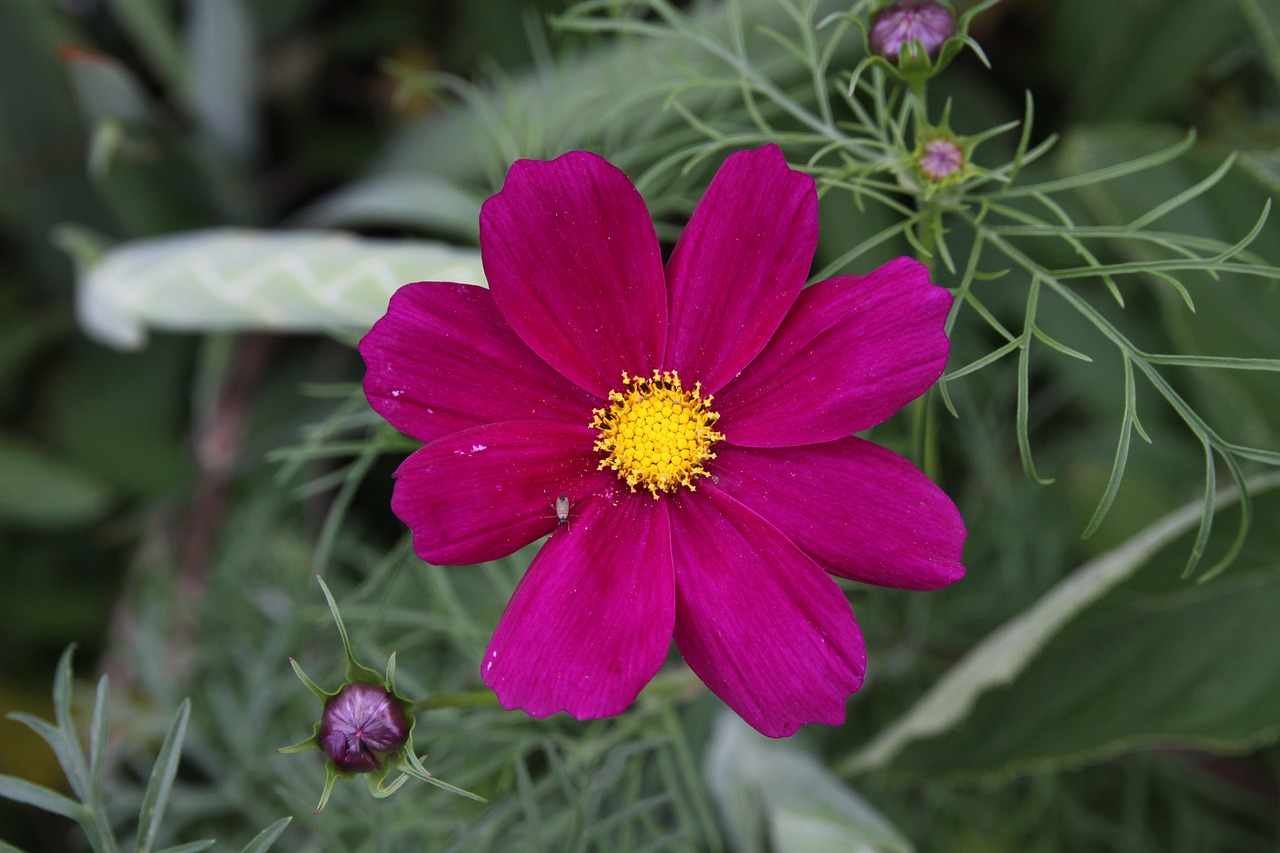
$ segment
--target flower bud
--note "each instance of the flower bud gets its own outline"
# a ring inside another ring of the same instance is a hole
[[[896,63],[904,46],[914,41],[919,42],[929,57],[936,57],[943,44],[955,33],[955,18],[948,9],[931,0],[900,0],[883,8],[872,18],[869,40],[872,51]]]
[[[385,756],[399,749],[406,742],[409,726],[402,702],[384,688],[360,682],[351,682],[325,703],[318,738],[320,746],[338,768],[344,772],[363,773],[380,769]]]
[[[942,182],[956,173],[964,166],[965,158],[964,152],[956,142],[947,138],[931,139],[923,145],[916,157],[917,168],[926,179],[936,183]]]

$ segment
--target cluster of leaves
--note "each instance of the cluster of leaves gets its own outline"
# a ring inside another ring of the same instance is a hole
[[[1172,408],[1202,447],[1205,461],[1203,514],[1185,573],[1193,573],[1205,551],[1212,527],[1219,460],[1244,495],[1240,529],[1229,551],[1204,577],[1220,572],[1241,549],[1251,516],[1243,463],[1280,466],[1280,451],[1229,440],[1174,386],[1167,367],[1280,373],[1280,359],[1145,351],[1093,297],[1088,283],[1100,283],[1121,310],[1127,305],[1123,292],[1153,281],[1169,286],[1193,313],[1197,305],[1184,278],[1198,272],[1215,281],[1231,275],[1280,280],[1280,268],[1252,250],[1261,235],[1270,210],[1270,199],[1259,200],[1251,227],[1231,242],[1197,231],[1155,229],[1220,184],[1237,158],[1231,154],[1208,176],[1166,198],[1156,200],[1116,224],[1085,224],[1072,195],[1084,190],[1111,195],[1115,181],[1150,172],[1189,152],[1195,135],[1148,154],[1061,177],[1023,173],[1055,147],[1056,134],[1033,146],[1034,110],[1029,92],[1023,117],[962,139],[967,152],[1019,126],[1022,130],[1008,160],[988,167],[968,164],[950,187],[931,189],[912,173],[912,147],[937,126],[949,133],[951,102],[931,125],[923,88],[912,94],[885,70],[882,57],[866,57],[840,75],[831,68],[849,24],[822,3],[787,4],[790,28],[761,30],[812,72],[812,92],[794,93],[777,86],[749,48],[740,4],[728,4],[730,38],[725,39],[663,0],[622,3],[599,0],[579,5],[565,23],[581,29],[635,37],[665,35],[699,46],[720,61],[719,73],[700,75],[672,95],[671,104],[704,139],[681,150],[679,159],[688,165],[739,147],[779,142],[814,175],[823,194],[845,191],[859,204],[886,208],[897,222],[849,249],[814,274],[814,281],[865,267],[868,254],[880,244],[905,241],[959,297],[947,328],[953,334],[969,310],[1001,345],[948,373],[940,387],[948,411],[957,414],[949,392],[953,383],[1013,354],[1018,361],[1016,435],[1026,473],[1039,483],[1029,434],[1032,352],[1039,347],[1091,364],[1095,358],[1051,336],[1048,330],[1061,312],[1040,302],[1054,297],[1092,326],[1095,341],[1105,341],[1122,361],[1124,403],[1111,473],[1084,535],[1095,532],[1119,493],[1133,434],[1151,441],[1138,416],[1138,375]],[[741,96],[744,124],[708,123],[683,103],[687,90],[729,90]],[[1013,285],[1024,294],[1014,330],[992,310],[997,299],[1004,313],[1015,307],[1002,297]],[[1068,251],[1054,253],[1053,240]],[[848,118],[835,118],[840,105]]]
[[[103,774],[107,764],[108,734],[108,677],[104,674],[98,682],[89,727],[89,752],[87,760],[72,716],[72,651],[69,647],[58,662],[53,691],[56,725],[22,712],[10,716],[37,734],[51,747],[77,799],[73,800],[56,791],[17,777],[0,775],[0,796],[73,820],[79,824],[94,853],[117,853],[122,849],[110,819],[103,786]],[[157,838],[170,801],[190,717],[190,703],[183,700],[166,734],[138,808],[135,840],[131,847],[137,853],[198,853],[215,845],[213,840],[198,841],[156,849]],[[284,817],[263,830],[242,849],[242,853],[266,853],[292,820]],[[17,850],[0,842],[7,851]]]
[[[59,232],[83,266],[79,307],[87,327],[116,344],[142,345],[146,328],[336,331],[341,341],[157,337],[141,355],[110,355],[71,338],[65,300],[0,352],[0,370],[19,371],[56,344],[69,366],[0,400],[6,431],[46,437],[17,411],[48,409],[55,436],[20,468],[0,460],[0,513],[33,512],[25,482],[62,484],[64,531],[112,521],[140,542],[107,657],[122,708],[116,762],[103,687],[92,715],[87,763],[73,731],[68,658],[55,678],[55,726],[24,717],[54,748],[77,799],[10,779],[0,793],[80,821],[98,850],[136,813],[147,845],[211,836],[238,840],[287,813],[310,815],[325,778],[319,761],[274,756],[313,724],[316,710],[284,664],[291,653],[324,679],[340,669],[326,609],[314,604],[313,572],[330,579],[362,659],[398,652],[398,686],[425,710],[414,732],[433,772],[490,800],[486,807],[413,784],[372,807],[356,787],[340,788],[322,815],[294,821],[284,839],[302,850],[438,849],[815,850],[823,843],[877,850],[1268,850],[1275,844],[1279,683],[1274,672],[1280,533],[1249,519],[1274,514],[1280,425],[1274,340],[1280,238],[1266,215],[1280,188],[1280,21],[1266,4],[1060,2],[1037,9],[1001,2],[971,21],[992,69],[967,52],[915,94],[865,55],[849,15],[873,6],[824,0],[744,0],[694,7],[657,0],[588,0],[559,17],[552,42],[534,32],[531,70],[494,69],[485,84],[426,69],[396,3],[371,5],[366,30],[318,15],[336,75],[385,55],[406,107],[447,97],[452,111],[394,125],[389,111],[359,125],[252,88],[207,47],[230,44],[243,67],[255,42],[286,58],[307,3],[263,9],[197,1],[179,29],[147,4],[119,1],[107,21],[72,23],[50,12],[12,25],[35,68],[50,69],[55,39],[98,46],[67,51],[51,74],[70,81],[29,132],[74,141],[59,184],[18,184],[4,208],[6,232],[64,292],[68,273],[46,244],[48,228],[68,220],[91,229]],[[955,358],[938,391],[874,436],[916,458],[955,495],[971,532],[964,583],[930,596],[848,587],[872,651],[870,679],[843,728],[768,745],[735,730],[677,662],[622,717],[606,721],[530,720],[477,699],[477,660],[531,552],[469,569],[421,567],[388,509],[389,471],[413,445],[375,421],[360,395],[350,341],[401,279],[480,280],[474,245],[477,210],[513,160],[590,146],[634,177],[668,241],[725,152],[775,141],[821,186],[823,238],[814,279],[863,270],[900,253],[918,254],[959,297],[949,322]],[[924,128],[953,130],[975,153],[961,179],[930,191],[911,170],[912,151]],[[184,695],[183,731],[160,744],[159,783],[134,785],[131,773]],[[1209,584],[1184,583],[1206,553],[1233,570]],[[1020,27],[1036,31],[1043,63],[1008,49]],[[61,566],[76,555],[0,534]],[[254,123],[253,97],[265,98],[281,130]],[[1217,516],[1238,524],[1230,543],[1210,537]],[[201,449],[193,465],[180,452],[185,429]],[[123,485],[170,468],[177,473],[129,491]],[[455,5],[490,19],[498,2]],[[1119,48],[1094,44],[1102,17]],[[1034,110],[1022,80],[1049,94]],[[5,604],[30,598],[20,580]],[[189,423],[180,400],[195,388]]]

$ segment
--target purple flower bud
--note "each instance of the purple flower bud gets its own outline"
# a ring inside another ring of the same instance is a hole
[[[939,138],[925,143],[917,159],[917,166],[926,178],[935,182],[941,182],[962,168],[964,164],[964,151],[951,139]]]
[[[884,7],[873,17],[869,37],[871,47],[877,53],[893,61],[898,61],[903,44],[918,40],[930,57],[936,56],[943,43],[955,33],[955,22],[952,13],[944,7],[930,0],[902,0]]]
[[[339,769],[346,772],[361,773],[380,769],[385,755],[398,749],[405,743],[410,726],[400,700],[381,687],[359,682],[351,682],[325,704],[318,741],[322,749]]]

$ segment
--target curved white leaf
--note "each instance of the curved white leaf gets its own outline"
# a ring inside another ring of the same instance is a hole
[[[431,242],[364,238],[331,231],[267,231],[225,228],[197,231],[124,243],[107,251],[98,263],[81,273],[77,291],[77,309],[81,325],[91,337],[117,348],[141,348],[148,328],[183,331],[258,330],[307,332],[367,330],[385,311],[390,295],[405,282],[432,280],[485,284],[478,250]]]

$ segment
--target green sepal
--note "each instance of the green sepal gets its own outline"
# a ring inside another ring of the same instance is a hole
[[[318,739],[321,723],[317,721],[314,726],[313,732],[308,738],[288,746],[277,748],[276,752],[282,754],[293,754],[313,749],[318,750],[322,749],[319,743]]]
[[[357,661],[352,650],[347,631],[333,596],[322,578],[317,574],[317,578],[339,631],[346,659],[345,678],[348,683],[357,682],[379,685],[384,684],[382,673],[365,666]]]
[[[326,777],[321,797],[313,814],[319,814],[327,804],[330,797],[337,778],[348,775],[339,770],[331,761],[325,761]]]
[[[323,706],[330,699],[338,693],[329,693],[323,690],[308,677],[294,658],[290,657],[289,660],[291,666],[296,675],[321,703]]]
[[[425,769],[420,760],[411,749],[406,749],[402,755],[400,767],[406,778],[410,776],[456,794],[487,804],[488,800],[474,793],[442,781]]]

